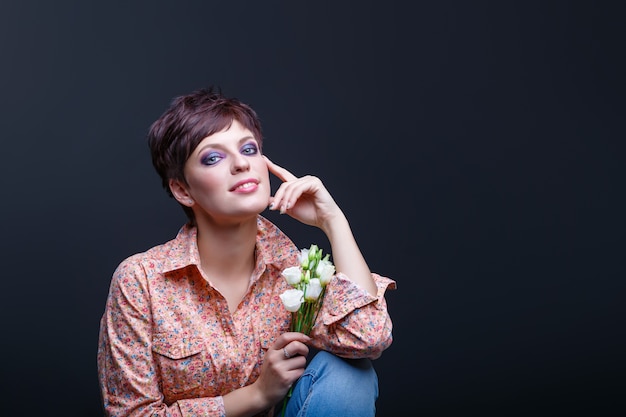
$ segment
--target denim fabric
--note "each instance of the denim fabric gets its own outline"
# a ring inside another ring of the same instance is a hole
[[[375,416],[375,403],[378,397],[378,378],[371,361],[367,359],[344,359],[324,351],[319,351],[310,362],[304,373],[294,386],[292,396],[289,400],[285,412],[285,417],[337,416],[344,417],[362,417]],[[277,408],[276,416],[281,416],[282,406],[282,401]]]

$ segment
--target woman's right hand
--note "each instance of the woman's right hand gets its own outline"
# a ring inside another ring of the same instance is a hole
[[[259,377],[254,384],[269,404],[275,404],[285,396],[290,388],[304,372],[306,365],[306,358],[309,352],[309,348],[306,344],[311,340],[309,336],[296,332],[286,332],[279,336],[265,354]]]

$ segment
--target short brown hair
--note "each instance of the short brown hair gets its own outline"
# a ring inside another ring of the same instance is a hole
[[[153,165],[161,178],[163,187],[169,195],[173,197],[169,184],[170,179],[178,180],[186,184],[184,173],[185,164],[193,151],[204,138],[228,128],[235,119],[251,132],[261,148],[263,138],[259,119],[255,111],[248,105],[235,98],[228,98],[223,95],[220,89],[209,87],[173,99],[169,107],[151,126],[148,133],[148,144],[150,149]],[[193,223],[194,217],[191,208],[181,205],[189,218]]]

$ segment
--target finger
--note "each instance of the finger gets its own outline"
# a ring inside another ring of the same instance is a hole
[[[281,351],[283,359],[288,360],[300,356],[306,357],[309,353],[309,349],[307,345],[298,341],[294,341],[289,343],[282,348]]]
[[[312,340],[309,336],[299,332],[285,332],[277,338],[274,344],[274,349],[281,349],[287,344],[291,342],[298,341],[306,344]]]
[[[292,208],[297,200],[302,194],[303,188],[302,179],[297,179],[288,183],[286,182],[281,185],[275,194],[273,202],[276,207],[280,209],[281,214],[284,214],[287,210]]]
[[[292,181],[283,183],[276,192],[273,201],[275,207],[281,209],[281,213],[283,213],[295,206],[300,199],[307,200],[319,198],[319,192],[322,187],[318,178],[308,175]]]
[[[269,171],[272,173],[284,182],[293,180],[298,178],[286,169],[272,162],[267,156],[263,155],[268,167]]]
[[[272,348],[284,354],[283,348],[284,348],[291,343],[294,342],[294,349],[297,344],[304,346],[311,341],[310,337],[302,333],[298,332],[285,332],[276,339],[273,344]],[[288,350],[292,357],[295,351],[296,350]]]

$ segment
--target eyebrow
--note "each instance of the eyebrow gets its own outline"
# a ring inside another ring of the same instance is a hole
[[[198,154],[202,153],[206,148],[219,148],[223,149],[225,147],[220,143],[209,143],[200,148],[195,152]],[[247,136],[245,136],[239,139],[237,143],[240,145],[247,141],[251,140],[251,139],[256,141],[255,137],[251,135]]]

